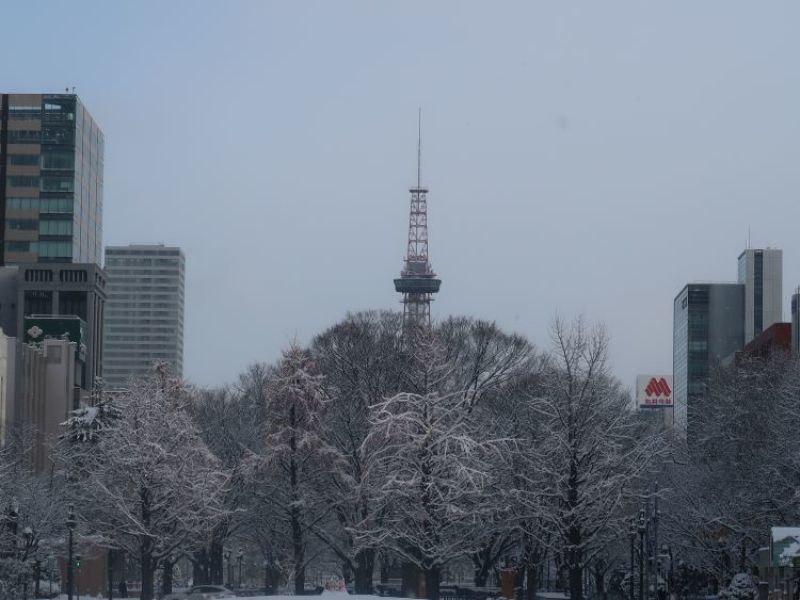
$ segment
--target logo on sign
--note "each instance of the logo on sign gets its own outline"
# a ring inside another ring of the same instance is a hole
[[[671,389],[665,378],[652,378],[649,382],[645,389],[646,396],[660,395],[669,396],[671,393]]]

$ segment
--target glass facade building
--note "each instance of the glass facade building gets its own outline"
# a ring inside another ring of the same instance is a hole
[[[778,249],[768,248],[764,249],[747,249],[741,253],[738,259],[738,282],[745,285],[745,343],[749,342],[775,323],[782,321],[782,250]]]
[[[690,441],[696,434],[710,371],[717,364],[723,364],[733,359],[735,353],[744,346],[744,303],[745,285],[736,283],[699,283],[686,285],[674,299],[673,352],[673,377],[674,419],[676,430],[682,432]]]
[[[75,94],[1,94],[0,99],[0,216],[3,220],[1,231],[0,264],[9,265],[41,262],[101,264],[102,255],[102,225],[104,136],[92,117]]]
[[[104,379],[108,388],[125,388],[130,378],[151,368],[155,362],[168,362],[174,374],[181,378],[183,371],[183,350],[185,259],[180,248],[160,245],[132,245],[106,248],[105,261],[109,293],[105,316]]]

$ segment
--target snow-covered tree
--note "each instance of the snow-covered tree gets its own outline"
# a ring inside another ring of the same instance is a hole
[[[264,406],[257,403],[263,399],[263,392],[252,389],[263,383],[262,376],[263,370],[262,365],[257,364],[250,367],[240,378],[240,382],[250,382],[247,388],[240,387],[201,391],[194,395],[191,412],[203,440],[228,474],[228,484],[222,500],[226,513],[218,522],[212,533],[208,546],[197,551],[192,558],[194,569],[193,579],[195,584],[208,583],[220,585],[224,583],[224,543],[248,525],[248,510],[252,508],[252,458],[263,448]]]
[[[620,384],[610,376],[607,367],[608,339],[602,327],[589,328],[579,318],[570,324],[557,319],[552,326],[553,348],[550,365],[542,380],[541,395],[529,398],[530,407],[540,421],[539,442],[529,468],[535,479],[542,482],[542,490],[533,489],[531,505],[540,507],[543,527],[555,550],[563,555],[569,579],[570,597],[575,600],[583,599],[582,573],[594,556],[627,526],[629,515],[626,509],[631,498],[638,494],[651,469],[662,457],[666,447],[661,436],[647,429],[631,409],[631,400],[622,390]]]
[[[0,598],[15,598],[24,596],[24,588],[28,587],[28,595],[32,597],[39,569],[54,552],[59,551],[64,527],[65,511],[61,481],[52,472],[36,473],[33,467],[32,452],[33,435],[29,427],[16,427],[9,430],[6,446],[0,449]]]
[[[403,374],[404,357],[401,344],[401,317],[398,313],[370,311],[352,314],[314,339],[310,348],[318,370],[326,375],[321,385],[327,400],[325,438],[339,453],[341,470],[329,473],[320,490],[321,495],[330,501],[335,517],[316,530],[344,565],[345,574],[352,572],[356,594],[369,594],[373,592],[372,579],[378,549],[355,533],[359,528],[371,527],[374,520],[381,518],[374,495],[374,490],[367,478],[364,442],[370,431],[369,410],[371,406],[398,392]]]
[[[227,482],[227,477],[218,461],[204,444],[187,410],[189,392],[181,383],[171,379],[159,368],[151,376],[132,381],[126,394],[119,399],[120,417],[112,421],[93,444],[67,439],[63,442],[63,456],[71,485],[68,492],[76,504],[82,507],[81,514],[89,531],[100,536],[103,544],[139,558],[142,576],[142,600],[151,600],[154,595],[154,574],[159,565],[170,565],[177,556],[205,543],[211,531],[224,512],[221,503]]]
[[[415,341],[416,362],[415,385],[418,392],[403,392],[374,405],[370,412],[371,432],[364,443],[369,457],[368,477],[375,484],[383,518],[370,529],[365,527],[359,532],[373,543],[388,546],[405,560],[417,566],[424,574],[427,598],[438,600],[442,568],[453,559],[470,554],[477,549],[477,542],[467,537],[475,524],[492,511],[492,485],[495,480],[490,467],[501,455],[502,441],[479,437],[480,428],[467,408],[463,392],[443,394],[439,392],[449,374],[434,336],[418,335]]]
[[[436,325],[436,334],[449,367],[449,380],[446,384],[451,392],[459,391],[463,396],[470,410],[486,395],[498,391],[525,372],[535,367],[536,354],[533,345],[521,335],[505,333],[493,322],[466,317],[451,317]]]
[[[736,571],[745,572],[754,561],[759,548],[767,544],[770,525],[794,525],[800,517],[797,500],[800,487],[800,453],[797,448],[797,432],[800,427],[800,363],[793,355],[777,352],[768,357],[742,357],[731,366],[712,369],[703,397],[694,399],[690,439],[681,439],[676,446],[676,461],[667,471],[670,485],[664,504],[664,532],[672,545],[687,563],[723,586]]]
[[[295,345],[285,351],[276,371],[268,384],[266,396],[266,427],[262,471],[264,475],[258,490],[259,498],[272,509],[266,513],[273,516],[278,528],[290,543],[294,589],[296,594],[302,594],[305,586],[305,572],[312,555],[307,551],[315,528],[333,509],[319,493],[319,486],[327,474],[338,469],[339,454],[324,438],[326,400],[321,388],[321,377],[314,373],[314,366],[307,352]]]

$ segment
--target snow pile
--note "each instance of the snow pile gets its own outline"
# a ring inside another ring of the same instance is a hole
[[[758,594],[757,588],[752,576],[745,573],[738,573],[733,578],[728,588],[720,592],[719,597],[722,600],[754,600]]]

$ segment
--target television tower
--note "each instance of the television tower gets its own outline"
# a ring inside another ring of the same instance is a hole
[[[431,324],[430,309],[433,294],[439,291],[441,280],[437,278],[430,265],[428,250],[427,201],[428,189],[422,186],[421,179],[421,110],[420,108],[418,126],[418,161],[417,182],[415,187],[410,188],[410,213],[407,252],[400,278],[394,279],[395,290],[403,295],[403,326],[404,336],[422,329],[429,329]]]

